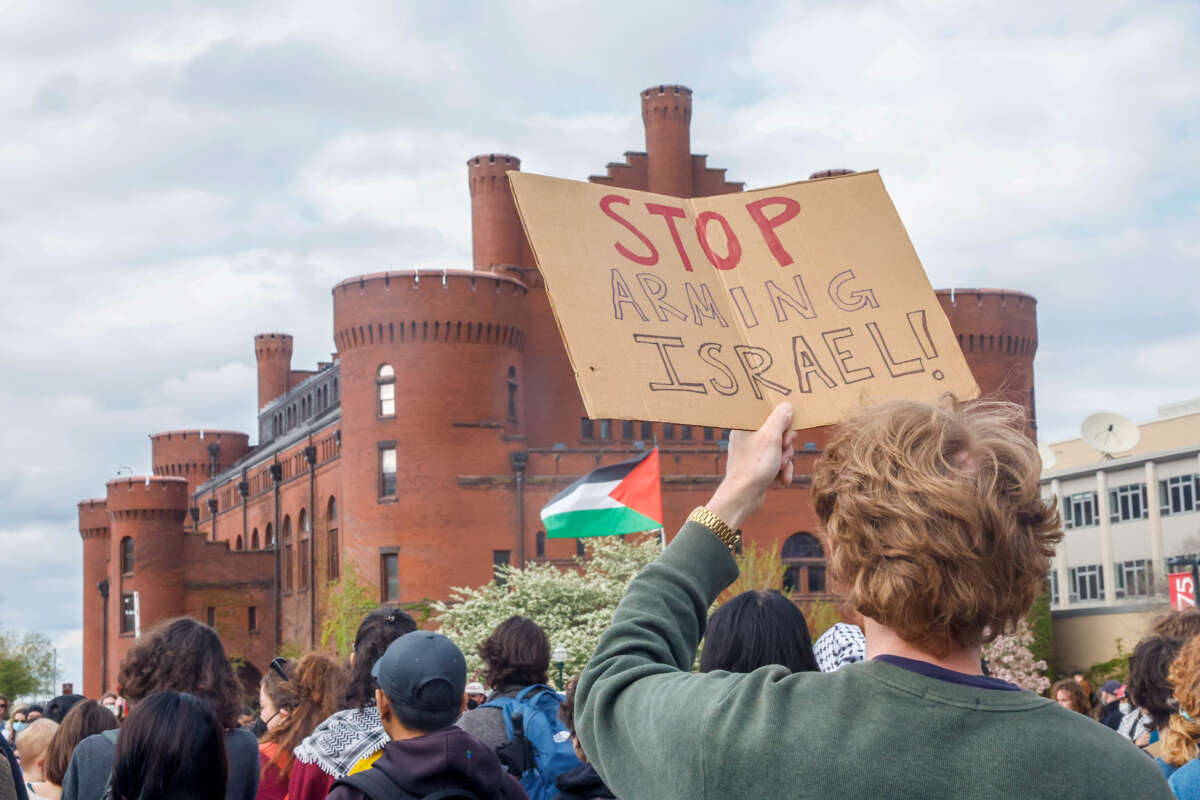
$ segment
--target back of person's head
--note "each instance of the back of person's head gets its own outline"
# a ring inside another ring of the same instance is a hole
[[[816,671],[817,666],[805,617],[798,607],[779,592],[752,590],[738,595],[718,608],[708,620],[700,663],[700,672],[720,670],[738,673],[747,673],[767,664],[781,665],[793,672]]]
[[[148,798],[169,798],[173,800],[223,800],[226,792],[228,765],[222,725],[207,700],[190,694],[164,690],[139,699],[123,726],[117,742],[112,775],[112,800],[144,800]]]
[[[47,781],[58,786],[62,785],[70,760],[76,746],[86,738],[118,727],[119,723],[115,715],[94,700],[84,700],[73,707],[67,714],[48,748],[44,772]]]
[[[1152,636],[1138,642],[1129,658],[1130,672],[1128,684],[1128,694],[1133,703],[1151,717],[1156,728],[1164,728],[1175,709],[1171,684],[1168,680],[1168,672],[1171,664],[1178,654],[1183,644],[1181,639]]]
[[[1197,758],[1200,752],[1197,742],[1200,737],[1200,637],[1193,637],[1183,644],[1168,670],[1168,681],[1179,708],[1169,717],[1167,730],[1163,736],[1161,757],[1169,764],[1181,766]]]
[[[287,681],[270,669],[263,681],[263,688],[277,709],[289,711],[287,718],[264,735],[262,741],[277,743],[287,757],[280,769],[284,777],[288,777],[293,761],[293,751],[322,721],[338,710],[345,679],[345,671],[330,658],[319,654],[309,654],[297,662],[289,661],[284,668]]]
[[[1026,435],[1025,409],[1009,403],[986,401],[959,403],[950,397],[937,405],[900,401],[869,408],[842,423],[814,468],[813,502],[829,542],[831,576],[846,589],[848,604],[921,650],[939,656],[979,644],[1015,628],[1042,589],[1061,530],[1056,506],[1043,502],[1039,486],[1040,461],[1034,442]]]
[[[86,699],[83,695],[71,694],[69,695],[61,695],[52,699],[46,706],[45,715],[48,718],[58,723],[61,723],[69,711],[78,703]]]
[[[521,616],[512,616],[497,626],[488,638],[478,646],[478,654],[485,663],[485,681],[494,688],[546,684],[551,652],[548,638],[541,627],[531,619]]]
[[[400,637],[417,629],[416,623],[408,613],[397,607],[382,606],[367,614],[358,629],[354,644],[352,665],[342,704],[343,708],[364,708],[374,702],[375,681],[371,674],[371,669],[390,644]]]
[[[36,765],[39,760],[43,759],[52,740],[60,727],[58,723],[46,717],[44,717],[33,722],[23,731],[17,740],[16,748],[22,764],[27,769]]]
[[[1176,638],[1186,642],[1200,634],[1200,607],[1189,607],[1181,610],[1174,610],[1167,612],[1156,619],[1153,624],[1149,635],[1165,638]]]
[[[126,699],[134,704],[152,693],[168,690],[187,693],[208,700],[221,725],[227,729],[236,728],[238,712],[242,704],[242,688],[227,657],[219,636],[213,629],[191,618],[181,617],[162,621],[132,646],[122,662],[118,676],[118,682]]]
[[[1075,678],[1066,678],[1057,681],[1051,688],[1049,697],[1070,710],[1083,714],[1088,714],[1090,703],[1086,690]]]
[[[429,733],[452,726],[462,712],[466,679],[466,660],[458,646],[442,634],[429,631],[414,631],[392,642],[371,670],[382,695],[380,711],[386,727],[391,713],[409,731]]]

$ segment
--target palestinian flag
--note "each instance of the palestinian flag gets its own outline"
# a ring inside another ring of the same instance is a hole
[[[656,447],[639,459],[601,467],[582,477],[556,496],[540,513],[549,538],[575,538],[626,534],[655,530],[663,527],[659,455]]]

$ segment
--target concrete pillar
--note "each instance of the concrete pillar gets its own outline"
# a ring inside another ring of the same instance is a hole
[[[1055,556],[1057,576],[1059,591],[1059,606],[1064,608],[1070,606],[1070,599],[1071,589],[1069,581],[1069,567],[1067,561],[1067,545],[1065,531],[1064,536],[1058,545]],[[1051,485],[1051,493],[1058,501],[1060,510],[1062,507],[1062,499],[1060,489],[1060,481],[1052,478]]]
[[[1098,496],[1098,504],[1101,551],[1101,567],[1104,578],[1104,593],[1106,605],[1114,605],[1116,600],[1115,592],[1116,577],[1114,569],[1112,535],[1108,497],[1107,475],[1102,469],[1096,472],[1096,489]]]
[[[1145,465],[1146,495],[1152,569],[1151,582],[1153,594],[1160,595],[1165,589],[1165,580],[1167,571],[1165,566],[1163,536],[1161,519],[1159,489],[1156,465],[1153,461],[1147,461]]]

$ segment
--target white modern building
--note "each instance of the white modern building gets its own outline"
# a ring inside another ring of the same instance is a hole
[[[1043,494],[1059,498],[1065,533],[1055,557],[1049,583],[1059,666],[1067,669],[1082,668],[1117,655],[1117,639],[1127,653],[1145,631],[1150,619],[1167,608],[1167,574],[1200,559],[1200,399],[1160,408],[1158,419],[1138,426],[1140,436],[1135,446],[1125,452],[1104,453],[1079,438],[1049,445],[1054,460],[1042,474]]]

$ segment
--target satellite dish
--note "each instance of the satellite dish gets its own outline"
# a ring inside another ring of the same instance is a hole
[[[1043,472],[1053,469],[1056,463],[1056,456],[1048,444],[1044,443],[1038,443],[1038,451],[1041,458]]]
[[[1140,438],[1140,431],[1136,424],[1124,416],[1114,413],[1097,413],[1086,418],[1081,425],[1081,437],[1083,442],[1103,453],[1106,457],[1111,458],[1113,453],[1124,453],[1134,449]]]

